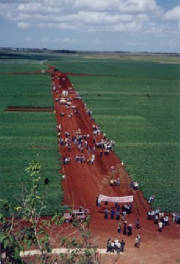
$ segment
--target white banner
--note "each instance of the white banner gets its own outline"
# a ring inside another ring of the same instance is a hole
[[[101,203],[103,201],[112,202],[116,203],[114,202],[123,203],[129,203],[133,202],[133,196],[129,196],[117,197],[113,197],[105,196],[101,194],[100,194],[98,198],[98,202]]]

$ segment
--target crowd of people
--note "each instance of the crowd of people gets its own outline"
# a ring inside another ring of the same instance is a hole
[[[156,210],[151,210],[147,212],[147,219],[150,220],[151,220],[155,223],[153,224],[157,224],[158,231],[161,232],[164,228],[165,227],[170,225],[170,215],[166,214],[159,209],[154,209]],[[175,213],[172,213],[172,223],[180,224],[180,215]]]
[[[121,241],[117,239],[115,240],[108,239],[107,242],[107,248],[106,252],[109,253],[107,252],[112,253],[113,253],[117,252],[115,253],[120,254],[122,252],[124,252],[125,248],[125,242],[126,241],[122,240]]]
[[[85,107],[85,111],[92,122],[92,112],[83,105],[76,102],[82,99],[81,98],[78,93],[72,92],[73,89],[71,85],[66,83],[66,77],[59,77],[59,82],[53,81],[52,88],[53,93],[55,93],[55,103],[59,106],[61,106],[61,110],[59,114],[61,118],[57,126],[57,134],[59,146],[63,149],[62,154],[63,164],[68,165],[73,161],[80,165],[83,164],[94,165],[98,155],[101,159],[103,155],[108,155],[113,150],[114,142],[108,139],[105,134],[101,131],[100,127],[93,122],[87,133],[78,128],[74,131],[69,130],[63,131],[63,122],[80,113],[81,107]],[[127,221],[127,217],[132,211],[132,203],[121,205],[117,203],[111,209],[107,208],[104,209],[104,220],[113,220],[114,219],[118,221],[117,230],[118,233],[126,236],[131,236],[135,229],[139,231],[141,227],[139,218],[138,220],[137,218],[134,226]],[[154,222],[159,232],[162,232],[163,229],[170,224],[169,215],[162,212],[158,209],[154,210],[147,211],[147,219]],[[125,251],[125,241],[116,239],[114,240],[108,239],[107,244],[107,252],[118,254]],[[135,235],[135,241],[134,246],[138,248],[140,247],[141,237],[141,232]],[[180,225],[180,215],[174,213],[172,216],[172,222]],[[120,185],[120,178],[110,180],[110,185]],[[140,189],[137,181],[131,183],[130,187],[136,190]],[[148,200],[150,206],[155,199],[155,195],[151,195]],[[97,199],[96,205],[99,206]]]
[[[125,250],[125,246],[126,244],[124,240],[122,239],[123,240],[117,239],[113,240],[109,238],[107,241],[106,246],[106,252],[109,253],[115,253],[120,254],[124,252]],[[140,248],[141,238],[141,233],[138,233],[135,238],[134,245],[134,247],[139,248]]]
[[[120,220],[120,216],[122,215],[122,220],[124,221],[126,220],[126,216],[130,214],[132,210],[132,205],[131,203],[127,204],[123,204],[121,207],[119,203],[115,203],[115,206],[110,209],[106,208],[104,210],[104,219],[109,219],[107,218],[113,219],[115,218],[116,220]],[[106,205],[108,204],[106,203],[105,203]]]
[[[93,165],[98,154],[101,158],[104,155],[108,155],[113,149],[114,143],[111,139],[110,141],[101,130],[100,127],[93,122],[90,123],[92,127],[89,129],[89,133],[85,133],[79,128],[75,131],[63,131],[62,127],[64,121],[68,118],[72,118],[74,114],[78,114],[82,107],[88,115],[92,121],[91,115],[92,113],[82,102],[78,103],[76,102],[82,99],[81,98],[78,93],[75,92],[67,78],[64,76],[60,76],[53,79],[52,86],[52,90],[55,95],[54,98],[56,106],[61,106],[60,116],[63,120],[57,124],[57,133],[59,145],[62,147],[63,157],[62,157],[64,165],[67,165],[74,161],[80,164],[85,163],[89,165]],[[76,149],[76,154],[74,154],[74,149]]]

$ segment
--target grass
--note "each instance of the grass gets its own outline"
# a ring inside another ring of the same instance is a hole
[[[158,54],[154,55],[140,54],[125,54],[111,53],[107,54],[103,53],[105,54],[86,55],[82,55],[82,58],[91,59],[98,59],[105,60],[109,59],[120,60],[143,62],[152,62],[164,64],[179,64],[179,56],[177,55],[172,55]]]
[[[109,74],[117,74],[117,77],[83,77],[79,78],[75,77],[71,77],[72,81],[82,96],[87,105],[93,112],[93,116],[107,136],[116,142],[115,147],[116,152],[120,158],[126,165],[127,170],[132,178],[138,181],[145,197],[148,198],[152,193],[156,194],[156,198],[153,204],[154,208],[159,207],[167,212],[178,211],[180,208],[180,195],[179,188],[180,184],[179,169],[179,153],[180,149],[179,132],[179,66],[177,65],[148,63],[140,62],[133,63],[117,61],[108,64],[107,61],[103,62],[96,62],[96,60],[92,60],[85,66],[82,61],[82,72],[87,72],[87,67],[98,74],[104,73]]]
[[[179,64],[170,64],[174,58],[165,58],[155,62],[155,57],[147,58],[138,56],[138,61],[134,58],[130,60],[126,56],[120,59],[108,58],[101,59],[97,57],[89,59],[76,56],[60,56],[56,58],[49,58],[48,63],[57,67],[60,71],[67,72],[87,73],[107,75],[114,75],[114,77],[106,76],[93,77],[89,76],[78,77],[74,76],[70,78],[75,87],[80,93],[87,106],[93,111],[93,117],[107,136],[115,141],[115,151],[124,162],[127,170],[132,178],[137,180],[146,198],[155,192],[156,196],[153,206],[169,212],[180,210],[180,195],[179,188],[180,184],[179,169],[179,152],[180,148],[179,131]],[[48,207],[50,213],[58,209],[62,198],[62,192],[59,188],[60,178],[58,173],[59,164],[55,134],[55,120],[52,113],[11,113],[3,112],[7,105],[26,106],[52,106],[52,100],[50,94],[50,78],[45,75],[32,76],[8,75],[0,75],[2,99],[1,110],[1,130],[2,154],[1,162],[3,170],[5,190],[2,196],[12,192],[14,196],[18,195],[15,187],[20,191],[20,184],[15,184],[15,179],[19,179],[19,183],[22,181],[27,182],[22,171],[29,158],[38,152],[43,164],[43,177],[52,177],[51,187],[53,191],[46,190],[42,179],[42,192],[51,193],[58,191],[55,195],[59,199],[54,206],[55,197],[48,197],[49,201],[55,208]],[[47,64],[26,64],[18,65],[18,71],[43,69]],[[10,64],[0,65],[0,71],[15,71],[16,64]]]
[[[38,155],[38,159],[42,166],[41,177],[40,192],[44,199],[47,206],[43,213],[45,215],[52,215],[58,211],[62,211],[62,205],[63,193],[60,186],[61,176],[59,173],[60,167],[60,159],[57,147],[56,130],[56,123],[54,113],[20,112],[7,112],[3,111],[10,105],[19,106],[53,106],[52,96],[50,90],[51,81],[49,76],[45,75],[0,75],[1,85],[0,128],[0,138],[1,144],[0,149],[1,153],[0,160],[1,170],[0,185],[1,187],[0,198],[9,200],[13,206],[17,206],[22,197],[24,188],[29,186],[30,180],[24,172],[24,170],[32,159]],[[24,64],[21,70],[19,66],[18,70],[22,71],[28,71],[36,69],[40,69],[40,65],[28,65]],[[10,71],[16,71],[17,64],[7,65],[3,70]],[[49,178],[49,184],[45,186],[44,182],[45,178]],[[4,66],[0,65],[2,69]]]

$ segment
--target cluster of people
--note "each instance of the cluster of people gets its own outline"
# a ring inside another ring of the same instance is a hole
[[[152,210],[147,212],[147,219],[149,220],[153,220],[155,225],[156,223],[158,226],[158,231],[161,232],[162,232],[162,230],[164,227],[169,225],[169,217],[166,213],[166,216],[165,213],[160,211],[160,209],[155,209],[157,210]]]
[[[81,129],[79,128],[71,134],[67,131],[64,132],[62,129],[62,124],[57,125],[58,134],[57,132],[59,145],[64,148],[63,153],[63,164],[69,164],[73,160],[81,164],[86,163],[89,165],[93,165],[95,161],[97,155],[103,156],[103,153],[108,155],[111,150],[113,146],[113,142],[107,139],[101,131],[99,126],[97,126],[93,121],[91,132],[87,134],[82,133]],[[55,94],[55,103],[61,106],[60,116],[64,118],[65,117],[72,118],[73,114],[78,112],[77,108],[85,107],[85,111],[86,111],[89,116],[91,116],[91,111],[86,108],[87,107],[81,105],[77,106],[75,101],[81,99],[78,93],[72,93],[72,88],[68,81],[67,77],[60,76],[56,76],[56,79],[53,80],[52,89]],[[73,157],[72,151],[75,147],[79,152]],[[100,150],[96,149],[100,148]]]
[[[104,219],[108,219],[110,216],[110,219],[113,219],[120,220],[120,215],[122,215],[122,220],[125,221],[126,219],[126,215],[130,214],[132,210],[132,204],[124,204],[121,208],[120,205],[117,203],[115,203],[115,207],[112,207],[110,210],[107,208],[104,209]]]
[[[137,181],[132,181],[130,185],[130,189],[131,188],[134,190],[138,190],[139,189],[139,185]]]
[[[111,178],[110,181],[110,185],[113,186],[120,186],[120,178],[119,177],[116,179]]]
[[[123,228],[122,232],[123,230],[123,235],[131,236],[132,234],[132,228],[133,230],[132,224],[127,224],[129,223],[125,220],[124,222],[123,220]],[[122,226],[120,225],[122,225],[120,221],[118,224],[117,231],[119,233],[121,233]]]
[[[113,150],[114,142],[112,140],[108,140],[105,136],[104,134],[104,138],[99,141],[96,142],[96,140],[94,140],[95,144],[95,147],[98,149],[100,149],[100,156],[101,158],[104,152],[104,155],[108,155],[110,152],[111,151]]]
[[[107,241],[107,248],[106,252],[114,253],[115,251],[117,254],[121,254],[119,253],[124,252],[125,248],[125,242],[124,240],[120,240],[122,241],[115,239],[117,240],[113,240],[109,239]]]
[[[180,224],[180,213],[172,213],[172,219],[173,223]]]

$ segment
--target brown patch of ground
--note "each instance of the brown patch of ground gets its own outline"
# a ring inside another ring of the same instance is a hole
[[[75,73],[65,72],[67,73],[63,73],[70,76],[87,76],[102,77],[119,77],[117,75],[113,75],[99,74],[95,74],[81,73]]]
[[[6,111],[21,112],[53,112],[54,108],[52,107],[35,107],[21,106],[23,107],[19,106],[9,106],[4,110]]]
[[[34,74],[32,75],[37,74],[44,74],[49,73],[45,70],[39,70],[39,71],[25,72],[0,72],[0,75],[21,75],[26,74],[24,75],[29,75]]]

